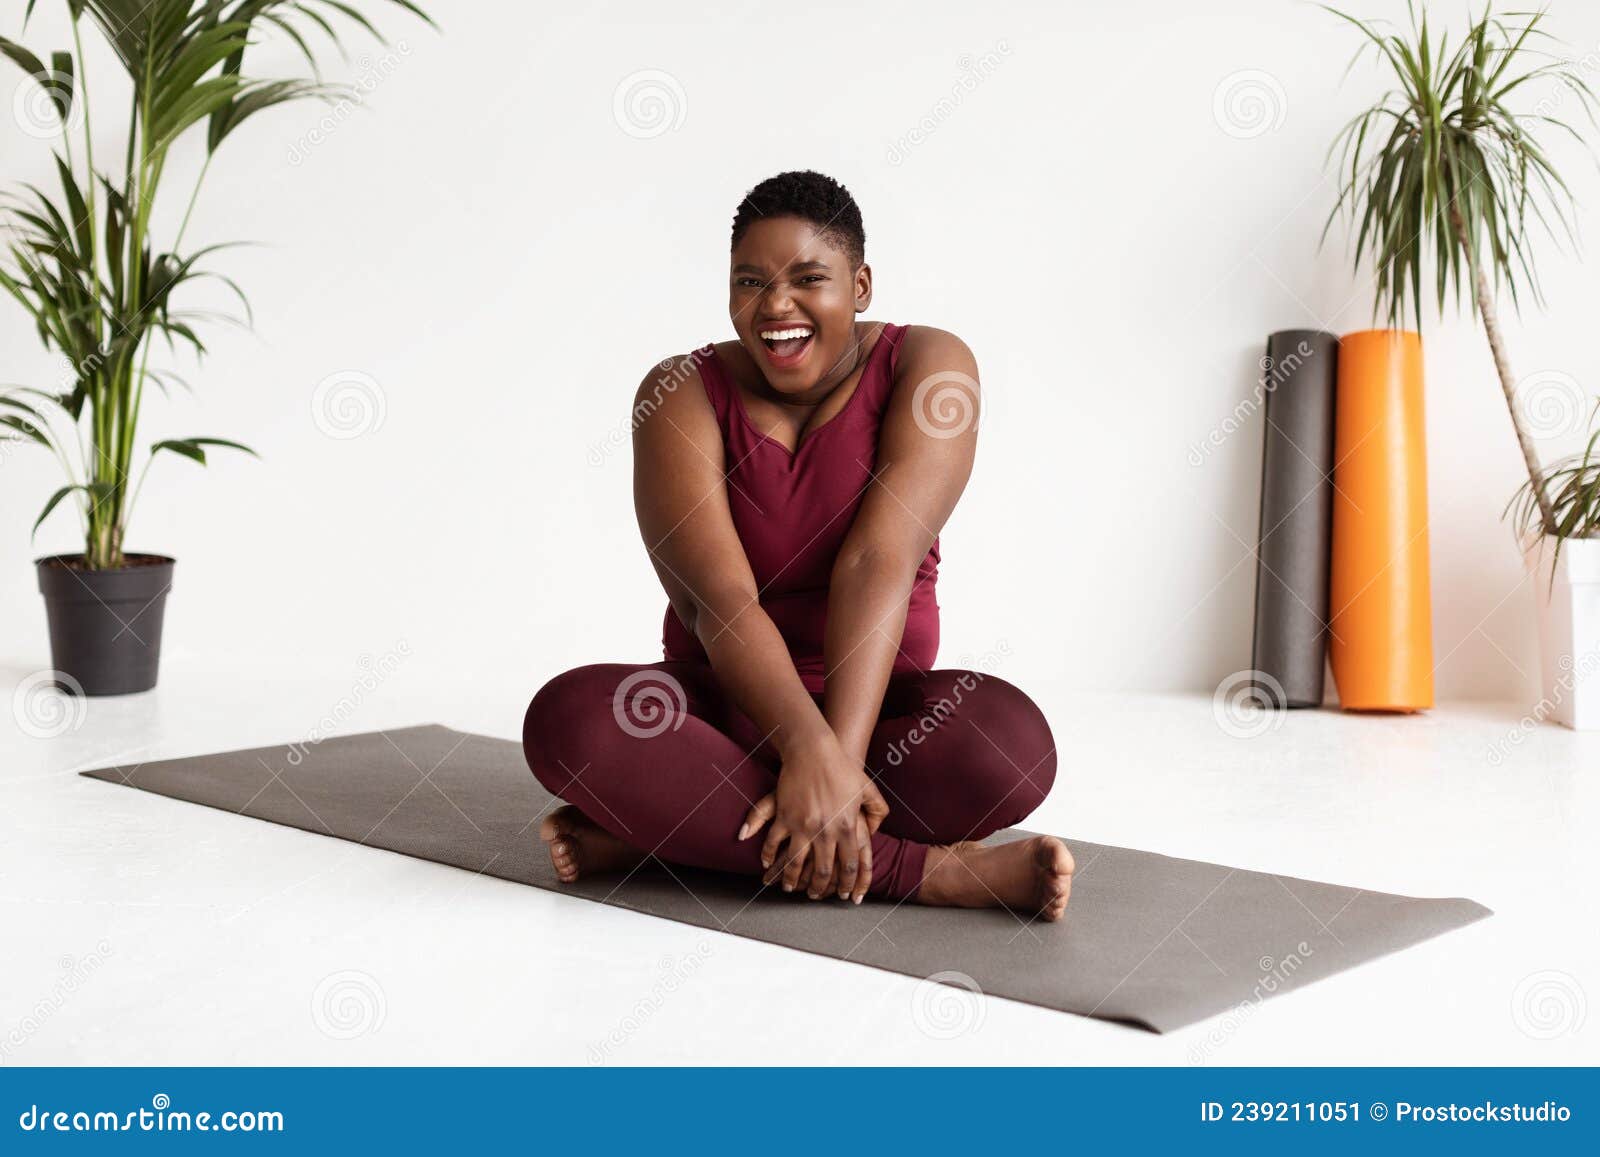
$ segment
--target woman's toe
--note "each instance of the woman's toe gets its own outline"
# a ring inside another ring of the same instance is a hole
[[[1050,913],[1049,919],[1059,919],[1067,907],[1070,895],[1071,885],[1071,876],[1063,876],[1055,878],[1044,908]]]

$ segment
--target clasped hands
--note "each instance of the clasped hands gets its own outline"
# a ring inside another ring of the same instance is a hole
[[[812,900],[834,895],[859,904],[867,892],[872,876],[871,838],[890,811],[876,785],[831,736],[812,746],[786,753],[775,791],[764,796],[751,807],[737,836],[742,842],[767,829],[761,853],[765,885],[781,880],[784,892],[803,890]]]

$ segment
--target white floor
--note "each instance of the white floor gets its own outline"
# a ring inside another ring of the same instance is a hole
[[[82,778],[76,769],[301,739],[327,714],[348,731],[430,721],[512,738],[531,687],[490,673],[432,670],[415,657],[384,678],[363,680],[363,666],[324,679],[198,668],[177,656],[152,694],[87,702],[85,714],[47,719],[51,698],[30,697],[26,665],[0,666],[0,827],[0,1064],[560,1063],[1563,1064],[1600,1060],[1600,900],[1600,736],[1518,724],[1522,707],[1462,704],[1407,718],[1296,711],[1249,739],[1220,726],[1210,697],[1093,697],[1040,694],[1061,744],[1062,775],[1036,826],[1087,839],[1394,892],[1472,897],[1496,910],[1489,920],[1302,990],[1167,1036],[941,989],[888,973],[713,934]]]

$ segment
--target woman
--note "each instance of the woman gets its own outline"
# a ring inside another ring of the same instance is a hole
[[[661,363],[643,380],[634,403],[635,507],[642,535],[667,596],[663,662],[585,666],[554,678],[528,709],[523,744],[534,776],[565,803],[540,828],[560,880],[634,869],[646,858],[754,876],[815,899],[879,897],[936,905],[1009,908],[1056,921],[1066,908],[1074,862],[1061,840],[1044,836],[988,848],[972,842],[1024,819],[1054,782],[1055,748],[1041,711],[1016,687],[978,672],[932,669],[938,644],[937,537],[969,478],[976,443],[977,367],[965,343],[943,330],[859,321],[873,297],[860,212],[844,187],[817,172],[787,172],[756,185],[738,208],[732,231],[730,313],[737,337]]]

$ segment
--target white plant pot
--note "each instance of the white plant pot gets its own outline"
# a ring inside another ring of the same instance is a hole
[[[1557,540],[1544,535],[1527,546],[1523,555],[1532,575],[1538,610],[1542,699],[1535,712],[1536,718],[1548,718],[1577,730],[1600,730],[1600,539],[1562,539],[1552,584],[1551,566]]]

